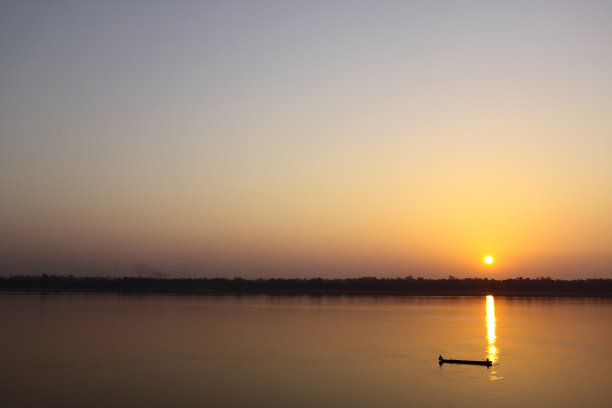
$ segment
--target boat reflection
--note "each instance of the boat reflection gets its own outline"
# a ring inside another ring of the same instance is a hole
[[[486,319],[488,342],[487,358],[495,364],[498,360],[498,350],[496,346],[496,320],[495,313],[494,298],[491,294],[486,297]]]

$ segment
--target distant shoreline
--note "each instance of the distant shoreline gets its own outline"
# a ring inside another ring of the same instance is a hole
[[[255,292],[217,291],[188,291],[128,290],[40,290],[36,289],[26,290],[12,290],[0,289],[0,295],[33,295],[37,294],[44,295],[109,295],[113,294],[120,295],[165,295],[188,296],[268,296],[289,297],[293,296],[326,297],[337,297],[341,296],[354,297],[479,297],[491,295],[497,297],[522,298],[612,298],[612,294],[604,293],[570,293],[566,292],[562,293],[511,292],[489,293],[463,292],[426,292],[420,293],[394,292],[329,292],[325,291],[317,292]]]
[[[612,279],[554,280],[550,278],[520,278],[501,280],[482,278],[457,279],[452,277],[446,279],[402,278],[379,278],[371,277],[340,279],[248,279],[236,278],[166,279],[139,277],[82,277],[47,275],[39,276],[16,276],[0,279],[0,293],[103,293],[136,294],[154,293],[158,294],[213,295],[234,294],[238,295],[259,294],[273,295],[352,296],[480,296],[489,295],[517,297],[612,297]]]

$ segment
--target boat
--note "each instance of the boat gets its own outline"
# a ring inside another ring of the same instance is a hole
[[[460,364],[476,365],[480,365],[489,367],[492,366],[492,361],[487,358],[486,360],[466,360],[448,359],[444,359],[440,354],[439,359],[439,364],[441,365],[445,363]]]

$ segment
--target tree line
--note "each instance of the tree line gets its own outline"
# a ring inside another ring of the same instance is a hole
[[[487,294],[541,296],[612,296],[612,279],[588,279],[566,280],[553,279],[549,277],[504,279],[470,278],[459,279],[451,276],[445,279],[430,279],[410,276],[403,278],[384,278],[370,277],[335,279],[314,278],[300,279],[273,278],[269,279],[217,278],[193,278],[109,277],[80,277],[43,274],[39,276],[24,276],[0,277],[0,291],[83,292],[144,292],[167,293],[236,293],[281,294],[344,294],[405,295],[483,295]]]

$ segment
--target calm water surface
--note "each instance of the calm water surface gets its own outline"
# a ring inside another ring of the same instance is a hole
[[[612,335],[612,300],[595,298],[376,297],[173,296],[147,295],[28,295],[0,294],[0,407],[18,407],[401,407],[417,406],[450,407],[608,407],[612,398],[610,375]],[[494,360],[494,367],[448,365],[438,366],[438,354],[449,358]]]

